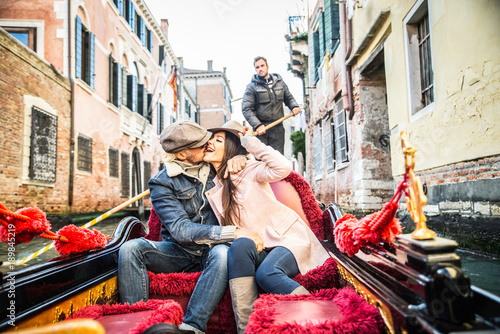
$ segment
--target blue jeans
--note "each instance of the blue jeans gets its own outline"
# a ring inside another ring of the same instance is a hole
[[[255,276],[258,284],[265,292],[277,294],[289,294],[301,285],[291,279],[295,276],[300,273],[294,256],[287,248],[281,247],[277,247],[270,249],[265,249],[258,253],[254,242],[250,239],[246,238],[239,238],[232,243],[228,253],[228,272],[230,280],[235,278]]]
[[[120,248],[118,263],[118,282],[121,302],[132,304],[141,300],[147,301],[149,297],[149,280],[147,270],[156,273],[191,272],[202,271],[190,299],[184,318],[185,323],[202,331],[206,330],[208,320],[218,304],[227,287],[228,282],[227,263],[228,246],[221,244],[206,249],[206,251],[188,252],[178,244],[173,242],[159,241],[155,242],[141,238],[128,241]]]

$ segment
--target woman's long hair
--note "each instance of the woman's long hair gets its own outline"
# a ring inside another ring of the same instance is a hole
[[[222,200],[223,208],[223,216],[222,225],[236,225],[240,220],[240,210],[235,195],[238,182],[234,182],[229,175],[226,179],[223,177],[227,168],[227,161],[232,158],[238,155],[244,155],[249,154],[243,146],[242,146],[239,138],[231,132],[225,131],[226,136],[225,140],[223,160],[217,172],[217,175],[223,186]]]

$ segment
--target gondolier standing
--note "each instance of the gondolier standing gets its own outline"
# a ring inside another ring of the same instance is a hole
[[[280,75],[268,72],[269,67],[266,58],[259,56],[254,59],[254,65],[256,72],[252,79],[251,83],[247,85],[243,98],[242,105],[242,111],[245,118],[253,129],[257,132],[259,139],[264,143],[284,154],[284,128],[282,123],[266,131],[265,126],[279,119],[284,116],[283,102],[296,116],[301,111],[297,103]]]

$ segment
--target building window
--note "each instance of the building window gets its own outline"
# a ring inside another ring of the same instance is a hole
[[[57,145],[57,116],[51,114],[34,106],[32,108],[32,116],[31,137],[30,154],[29,177],[32,180],[54,183],[56,179]]]
[[[323,122],[323,136],[325,151],[325,158],[327,171],[330,171],[335,167],[333,153],[334,152],[333,145],[334,138],[333,137],[333,120],[329,113],[329,115]]]
[[[320,178],[322,175],[322,135],[321,123],[319,123],[315,125],[313,132],[313,139],[314,161],[314,168],[315,178]]]
[[[125,0],[125,17],[130,26],[132,31],[134,32],[135,30],[135,11],[134,6],[131,0]]]
[[[432,60],[431,35],[429,20],[428,4],[426,0],[420,0],[415,5],[404,20],[406,31],[405,37],[407,57],[407,76],[409,93],[410,111],[410,116],[412,120],[414,115],[417,118],[424,114],[419,112],[424,108],[427,112],[431,110],[426,107],[432,104],[435,100],[434,91],[434,78]],[[418,73],[418,75],[413,74]]]
[[[37,47],[36,43],[37,39],[36,32],[36,28],[28,27],[2,27],[10,34],[26,46],[36,52],[37,51]]]
[[[123,8],[123,0],[113,0],[114,3],[118,10],[120,15],[123,16],[124,13]]]
[[[146,46],[149,52],[152,54],[153,50],[153,36],[152,31],[146,28],[146,37],[147,41]]]
[[[122,70],[120,65],[110,54],[109,59],[109,101],[119,109],[121,105],[121,94],[122,90],[121,77]]]
[[[91,173],[92,171],[92,139],[82,135],[78,135],[78,153],[77,168],[78,170]]]
[[[144,161],[144,190],[149,189],[149,187],[148,183],[151,178],[151,163],[148,161]],[[145,197],[145,198],[149,198],[149,195]]]
[[[124,197],[129,197],[130,195],[130,155],[122,151],[121,156],[121,196]]]
[[[128,75],[127,78],[127,107],[134,112],[137,112],[137,100],[138,90],[137,77],[134,75]]]
[[[146,106],[147,113],[146,117],[149,123],[152,124],[152,105],[153,95],[149,93],[147,93],[147,108]]]
[[[330,59],[340,44],[340,22],[339,7],[334,0],[324,0],[324,10],[317,13],[314,33],[310,34],[309,40],[310,56],[310,64],[312,83],[314,86],[320,78],[320,67],[328,51]]]
[[[85,82],[92,88],[94,88],[95,45],[95,37],[82,23],[80,18],[76,16],[76,31],[75,40],[76,46],[75,61],[76,69],[75,74],[77,78],[81,79]]]
[[[434,101],[433,90],[433,72],[431,60],[431,47],[430,43],[429,20],[428,15],[426,15],[417,23],[418,29],[419,57],[420,65],[421,94],[422,96],[421,101],[423,106],[427,106]]]
[[[112,177],[118,178],[119,174],[119,157],[118,150],[114,148],[110,147],[109,147],[108,151],[109,157],[109,176]]]
[[[127,99],[128,96],[127,91],[128,90],[127,83],[127,76],[128,78],[127,69],[124,67],[122,67],[121,70],[121,105],[125,106],[129,105],[126,103],[128,102]]]
[[[335,106],[334,115],[334,139],[335,147],[334,145],[335,153],[335,162],[338,164],[348,161],[347,150],[348,152],[347,139],[346,127],[345,116],[345,110],[343,110],[343,104],[341,99]]]
[[[164,106],[159,102],[158,101],[157,110],[157,123],[158,127],[157,134],[160,135],[162,131],[165,126],[165,113]]]

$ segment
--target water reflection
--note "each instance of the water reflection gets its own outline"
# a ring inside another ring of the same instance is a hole
[[[457,252],[461,259],[462,268],[465,274],[470,277],[471,284],[483,289],[500,297],[500,262],[498,258],[483,255],[461,249],[460,248]]]

